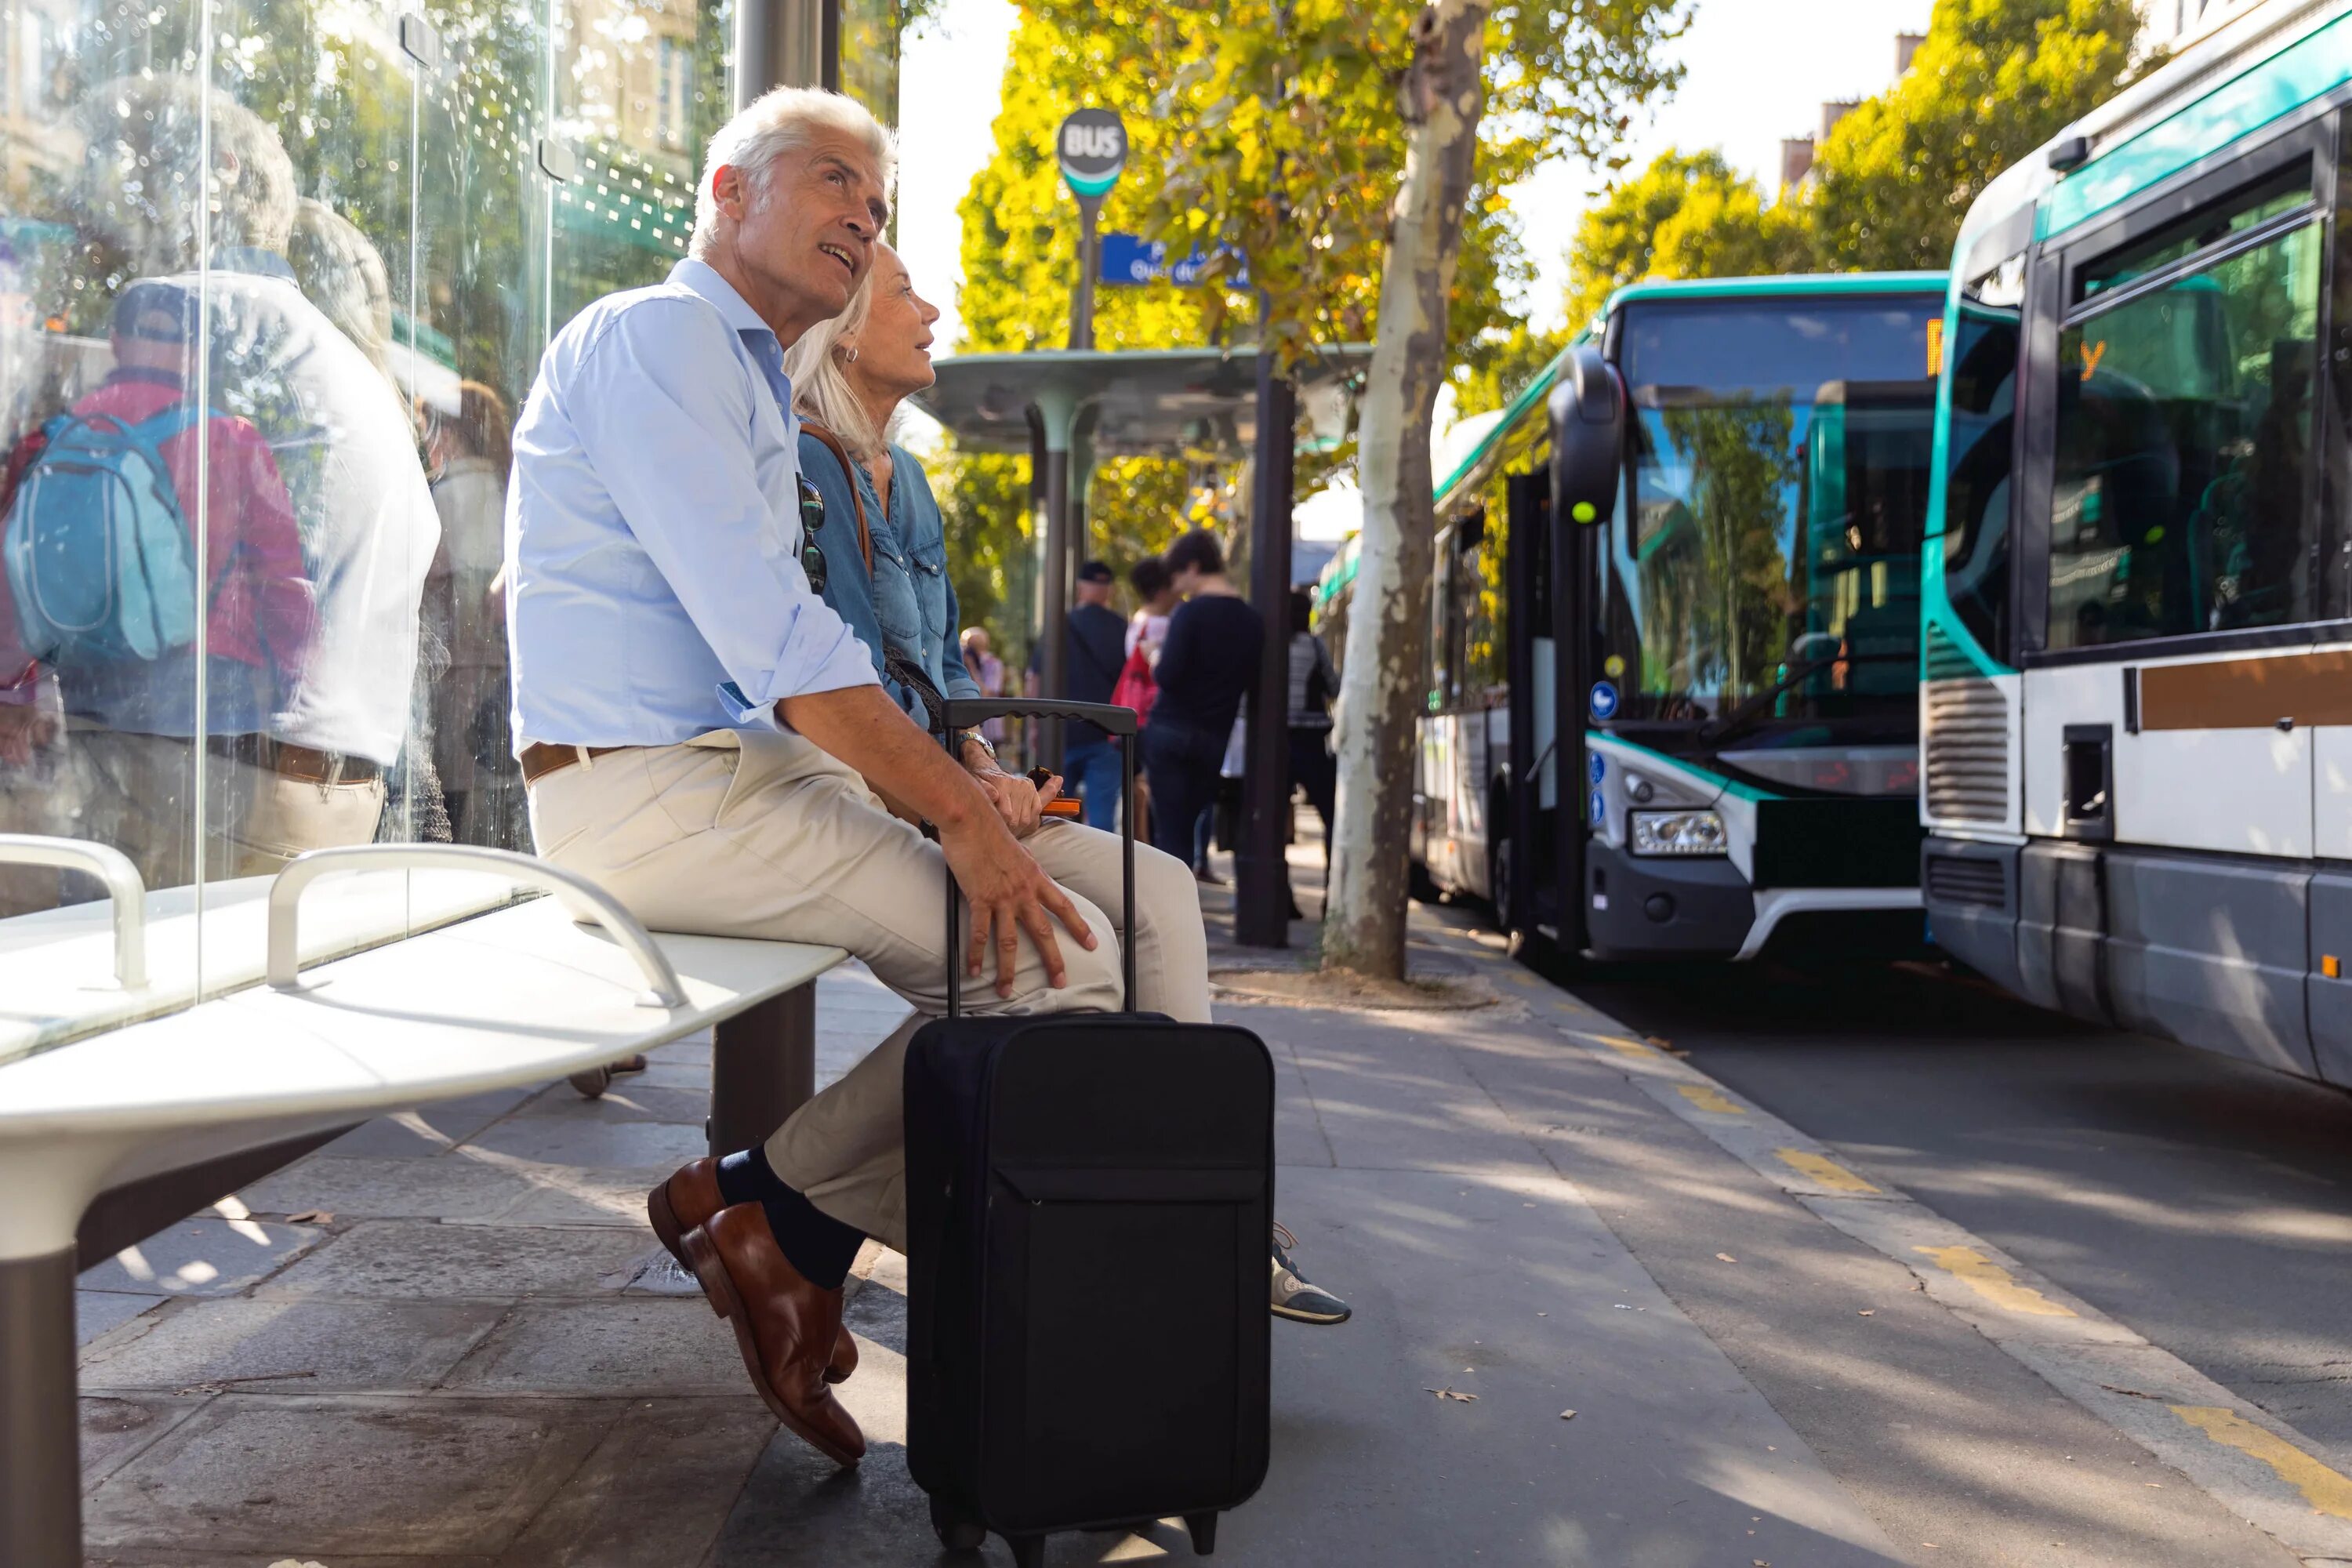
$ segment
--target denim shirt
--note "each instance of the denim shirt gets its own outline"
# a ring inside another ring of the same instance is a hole
[[[887,511],[861,464],[845,475],[839,461],[820,439],[804,432],[800,437],[801,468],[824,498],[825,515],[817,538],[826,558],[825,601],[865,644],[887,692],[919,724],[929,723],[919,698],[884,674],[886,648],[919,666],[949,698],[977,697],[981,691],[961,658],[955,595],[947,572],[943,520],[919,462],[900,447],[889,447],[894,476]],[[857,511],[852,501],[852,485],[866,521],[874,558],[870,576],[857,544]]]

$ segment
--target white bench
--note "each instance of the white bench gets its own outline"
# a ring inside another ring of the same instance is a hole
[[[319,851],[280,872],[267,898],[268,980],[177,1011],[0,1062],[0,1561],[16,1568],[79,1568],[81,1558],[73,1289],[88,1213],[101,1194],[149,1194],[137,1209],[159,1228],[250,1178],[218,1179],[243,1157],[278,1164],[352,1124],[388,1111],[568,1076],[715,1026],[711,1148],[730,1151],[764,1138],[814,1088],[814,981],[847,956],[838,948],[646,931],[604,892],[527,856],[451,846],[383,846]],[[425,875],[498,873],[557,893],[299,970],[301,893],[323,874],[389,868]]]

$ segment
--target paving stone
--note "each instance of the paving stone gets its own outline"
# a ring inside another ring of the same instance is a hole
[[[252,1394],[302,1394],[377,1390],[389,1392],[431,1388],[497,1324],[505,1308],[488,1303],[268,1300],[231,1300],[175,1304],[156,1314],[143,1333],[117,1337],[81,1362],[81,1385],[93,1390],[213,1388]]]
[[[712,1056],[712,1041],[709,1033],[705,1032],[646,1052],[649,1064],[683,1065],[698,1065],[706,1069],[709,1067]]]
[[[531,1166],[531,1182],[522,1196],[509,1208],[479,1223],[501,1226],[619,1227],[646,1232],[649,1227],[646,1202],[650,1190],[674,1173],[675,1165],[633,1169],[587,1169],[560,1166]]]
[[[484,1394],[576,1394],[643,1399],[667,1396],[741,1396],[751,1389],[731,1329],[700,1300],[637,1297],[612,1300],[519,1307],[447,1377],[445,1386],[453,1391]]]
[[[536,1295],[593,1296],[619,1287],[603,1281],[633,1262],[645,1245],[637,1235],[616,1229],[548,1229],[441,1225],[390,1220],[359,1224],[264,1288],[268,1299],[325,1297],[404,1300],[513,1300]]]
[[[678,1089],[647,1082],[653,1068],[649,1066],[646,1075],[633,1074],[614,1079],[602,1096],[592,1100],[582,1096],[566,1085],[563,1092],[539,1096],[518,1110],[516,1119],[556,1119],[592,1123],[653,1121],[698,1125],[708,1113],[709,1094],[709,1073],[703,1071],[699,1084]]]
[[[596,1447],[622,1408],[612,1402],[291,1398],[226,1394],[180,1424],[95,1489],[85,1504],[87,1537],[98,1548],[167,1549],[197,1541],[216,1552],[275,1552],[341,1564],[345,1555],[495,1556],[508,1545]]]
[[[678,1089],[700,1089],[707,1097],[711,1082],[711,1071],[709,1062],[674,1061],[654,1058],[644,1074],[636,1076],[627,1081],[662,1088]]]
[[[319,1153],[331,1157],[410,1158],[429,1157],[472,1138],[539,1091],[534,1088],[499,1091],[445,1101],[372,1121],[326,1145]]]
[[[158,1306],[160,1299],[152,1295],[81,1290],[76,1292],[77,1346],[85,1346],[125,1322]]]
[[[202,1407],[211,1396],[207,1395],[85,1396],[79,1403],[80,1468],[83,1489],[89,1490]]]
[[[85,1568],[331,1568],[328,1564],[297,1552],[272,1550],[256,1552],[217,1553],[174,1549],[168,1556],[156,1556],[142,1549],[122,1554],[113,1552],[93,1552],[84,1558]],[[412,1555],[356,1557],[337,1553],[331,1568],[499,1568],[500,1559],[483,1555],[419,1557]]]
[[[439,1159],[309,1157],[241,1191],[238,1198],[256,1215],[288,1215],[319,1210],[342,1219],[414,1217],[457,1221],[488,1219],[503,1212],[534,1190],[530,1176],[511,1166],[455,1155]]]
[[[528,1161],[562,1165],[671,1169],[709,1152],[699,1113],[690,1124],[646,1121],[587,1122],[551,1117],[515,1118],[494,1126],[473,1142],[472,1147]]]
[[[199,1216],[176,1223],[79,1276],[83,1289],[155,1295],[225,1296],[244,1290],[328,1238],[328,1232],[318,1226]]]
[[[633,1406],[499,1562],[502,1568],[675,1568],[701,1562],[777,1425],[756,1397],[745,1395],[728,1400],[665,1401]]]

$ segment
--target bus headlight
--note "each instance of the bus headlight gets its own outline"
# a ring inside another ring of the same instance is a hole
[[[1727,854],[1727,834],[1720,816],[1713,810],[1637,810],[1629,814],[1633,853],[1638,856],[1707,856]]]

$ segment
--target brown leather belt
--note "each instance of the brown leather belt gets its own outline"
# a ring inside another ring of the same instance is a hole
[[[363,784],[374,781],[382,771],[379,764],[363,757],[327,752],[255,734],[212,738],[206,748],[214,754],[244,762],[289,780],[322,784]]]
[[[523,779],[528,784],[580,762],[582,749],[575,746],[534,742],[523,747],[519,759]],[[630,747],[586,747],[586,755],[592,759]]]

